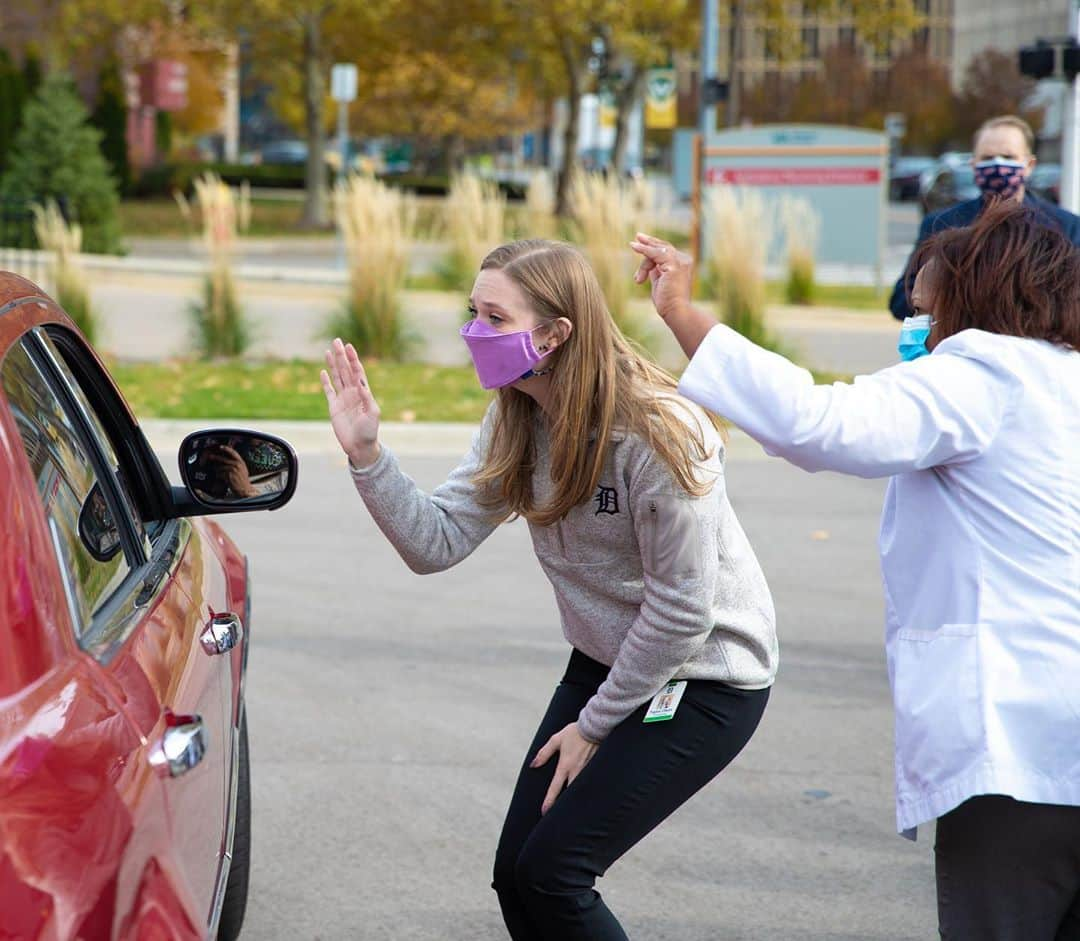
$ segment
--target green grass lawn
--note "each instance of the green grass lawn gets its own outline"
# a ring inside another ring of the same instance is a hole
[[[120,220],[123,234],[128,237],[180,237],[197,235],[194,225],[183,217],[174,199],[123,200],[120,207]],[[320,230],[301,228],[300,223],[303,204],[299,200],[252,199],[251,226],[245,234],[254,237],[268,237],[294,235],[333,235],[332,229]]]
[[[828,285],[816,284],[815,289],[813,306],[840,308],[881,313],[887,310],[888,300],[891,288],[879,291],[874,286],[852,285]],[[769,303],[780,304],[786,303],[784,286],[783,282],[770,282],[767,287],[767,296]]]
[[[327,410],[319,378],[320,363],[297,361],[246,362],[210,362],[175,360],[162,363],[110,363],[110,371],[136,415],[142,418],[254,419],[326,420]],[[479,422],[492,395],[480,388],[473,367],[443,367],[420,364],[401,364],[367,361],[364,366],[385,421]],[[815,372],[817,382],[850,381],[848,376]]]
[[[251,362],[208,362],[175,360],[163,363],[112,363],[110,370],[136,415],[143,417],[182,418],[226,418],[326,420],[328,411],[318,375],[322,364],[301,361]],[[491,397],[480,388],[472,367],[440,367],[421,364],[396,364],[365,361],[365,369],[385,421],[479,422]]]

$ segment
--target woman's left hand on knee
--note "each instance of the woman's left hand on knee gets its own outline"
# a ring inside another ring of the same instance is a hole
[[[551,737],[539,751],[529,766],[535,769],[547,763],[554,754],[558,752],[558,765],[541,807],[541,813],[546,814],[564,787],[573,782],[597,750],[598,744],[589,741],[582,736],[575,722],[568,725]]]

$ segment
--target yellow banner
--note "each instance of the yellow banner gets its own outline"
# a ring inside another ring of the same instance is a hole
[[[645,124],[647,129],[669,129],[677,126],[677,88],[675,70],[671,68],[654,68],[649,70],[646,86],[645,115]]]

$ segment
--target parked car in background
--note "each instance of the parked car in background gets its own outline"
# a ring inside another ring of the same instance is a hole
[[[919,196],[919,201],[924,214],[930,214],[979,196],[980,192],[974,181],[974,171],[967,159],[962,160],[957,157],[942,157],[924,179],[924,187]]]
[[[306,164],[308,152],[308,146],[305,140],[293,140],[285,139],[270,142],[266,144],[257,151],[256,163],[264,165],[301,166]]]
[[[936,162],[935,158],[927,156],[899,156],[892,164],[890,168],[890,199],[896,201],[908,201],[917,199],[920,191],[920,179],[924,171],[932,167]]]
[[[1061,163],[1046,163],[1038,162],[1032,172],[1027,184],[1027,189],[1037,196],[1056,204],[1060,203],[1060,193],[1062,170]]]
[[[248,746],[244,691],[252,595],[245,557],[209,514],[277,509],[291,498],[297,483],[297,458],[287,443],[269,435],[230,429],[193,433],[179,447],[181,485],[172,485],[104,366],[62,310],[29,281],[0,271],[0,668],[0,937],[48,941],[236,938],[241,930],[248,889],[250,817]]]
[[[308,146],[306,141],[297,139],[284,139],[270,142],[248,156],[247,162],[259,165],[288,166],[302,167],[306,165],[308,154]],[[324,142],[323,159],[325,164],[331,171],[336,173],[341,164],[341,155],[336,137]],[[357,143],[350,140],[348,144],[347,157],[349,168],[358,169],[361,155]]]

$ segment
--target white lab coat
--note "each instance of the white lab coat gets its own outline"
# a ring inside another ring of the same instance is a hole
[[[979,794],[996,793],[1031,802],[1080,805],[1080,353],[1047,342],[966,330],[940,343],[930,355],[842,384],[815,386],[809,372],[753,344],[725,326],[711,330],[681,379],[679,392],[733,421],[774,453],[809,471],[830,470],[866,477],[890,476],[879,539],[886,608],[886,653],[895,709],[897,828],[913,838],[915,828]]]

